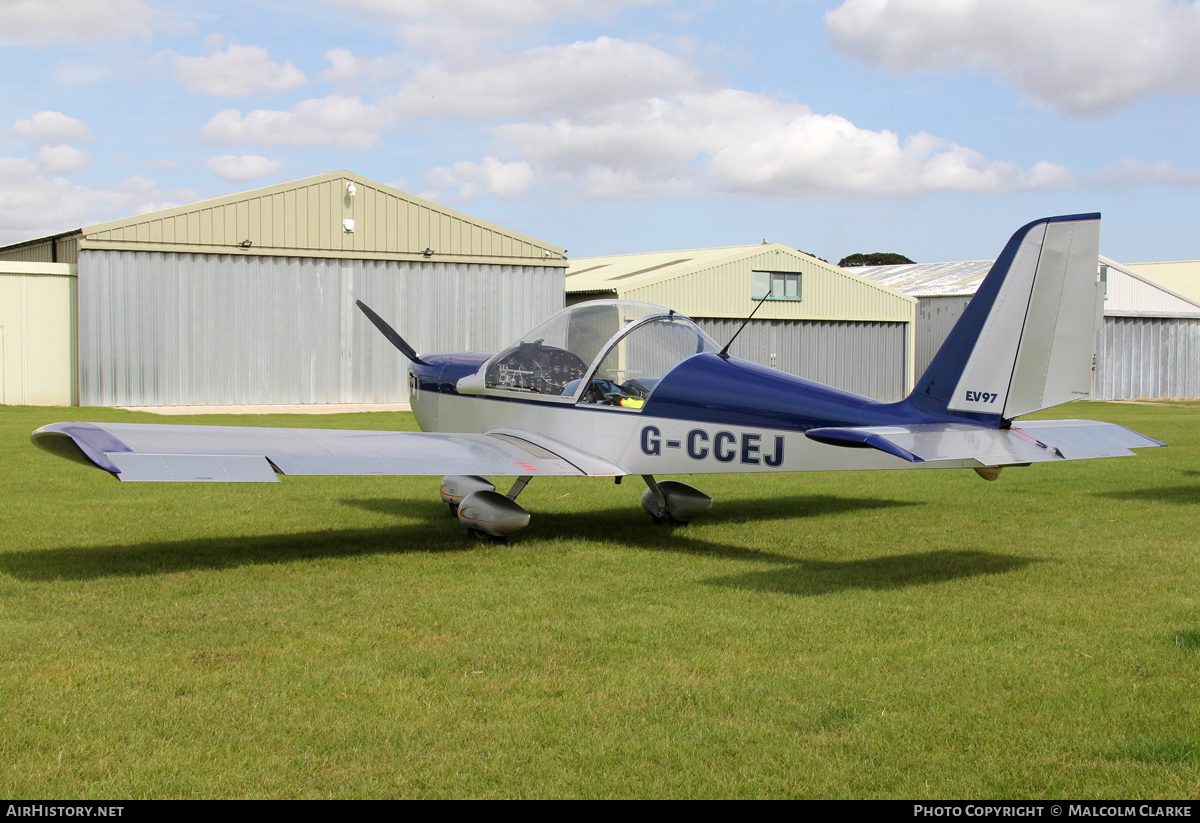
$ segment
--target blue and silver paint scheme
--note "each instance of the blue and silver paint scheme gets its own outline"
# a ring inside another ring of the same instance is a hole
[[[1034,460],[1049,449],[1012,427],[1012,417],[1088,395],[1095,310],[1099,214],[1047,218],[1024,226],[1013,235],[974,298],[909,397],[899,402],[883,403],[716,352],[717,346],[681,359],[660,378],[637,409],[583,402],[583,387],[595,377],[607,353],[646,324],[667,320],[691,324],[699,337],[705,334],[691,321],[665,308],[625,301],[600,301],[568,307],[522,340],[536,340],[541,329],[569,323],[570,314],[584,307],[636,308],[632,319],[613,334],[588,365],[586,377],[570,392],[553,395],[486,384],[487,369],[506,353],[426,355],[410,368],[411,404],[423,430],[485,432],[499,428],[525,428],[603,455],[633,474],[973,467],[995,465],[1007,442],[1034,442]],[[1140,436],[1111,444],[1110,452],[1128,454],[1128,446],[1158,444]],[[1003,465],[1024,462],[1029,455],[1019,447]],[[1081,453],[1104,451],[1104,443],[1079,443]],[[923,457],[900,444],[920,441]]]
[[[670,309],[633,301],[597,301],[564,308],[503,352],[424,354],[414,358],[408,372],[411,405],[423,433],[87,423],[56,423],[33,432],[34,443],[56,454],[103,469],[124,481],[261,482],[292,474],[499,476],[646,476],[659,513],[672,508],[651,475],[741,472],[855,470],[970,467],[991,479],[1001,466],[1133,454],[1129,449],[1163,444],[1119,426],[1088,421],[1013,422],[1022,415],[1089,395],[1097,303],[1098,213],[1037,220],[1016,231],[941,349],[906,400],[887,404],[727,356],[695,323]],[[403,340],[380,319],[384,332]],[[491,512],[505,517],[507,503]]]

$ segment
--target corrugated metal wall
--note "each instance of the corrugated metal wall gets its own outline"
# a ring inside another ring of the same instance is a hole
[[[921,297],[916,308],[915,373],[918,378],[922,375],[945,340],[970,301],[971,296],[956,295],[943,297]]]
[[[0,260],[19,262],[52,262],[52,249],[50,241],[31,243],[13,248],[0,251]]]
[[[360,298],[391,323],[418,351],[496,351],[563,306],[563,269],[547,267],[86,250],[80,251],[79,300],[80,403],[114,406],[404,402],[407,398],[406,361],[355,307]]]
[[[10,264],[6,268],[0,265],[0,403],[11,404],[67,406],[76,403],[76,326],[75,319],[76,277],[65,272],[72,267],[61,264],[44,264],[55,273],[19,270],[33,267],[26,263]]]
[[[1146,399],[1200,399],[1200,318],[1162,318],[1111,316],[1104,318],[1104,328],[1097,342],[1098,352],[1094,399],[1103,400]]]
[[[901,400],[905,395],[906,323],[831,321],[755,320],[750,322],[733,343],[730,352],[733,356],[882,401]],[[693,318],[697,324],[722,345],[732,337],[742,323],[740,319]]]
[[[76,233],[63,237],[48,239],[42,242],[24,244],[11,249],[0,250],[0,261],[29,262],[55,262],[65,264],[76,264],[78,245],[80,235]]]

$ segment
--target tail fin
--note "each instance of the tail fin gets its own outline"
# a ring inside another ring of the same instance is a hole
[[[1024,226],[1014,234],[913,391],[908,401],[929,411],[995,422],[1090,396],[1096,315],[1100,215],[1096,213],[1045,218]]]

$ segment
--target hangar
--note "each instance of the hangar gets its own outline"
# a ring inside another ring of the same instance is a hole
[[[901,400],[914,383],[912,332],[916,299],[781,244],[764,244],[571,259],[566,276],[567,303],[616,298],[646,301],[672,308],[690,317],[720,344],[729,341],[762,299],[770,294],[730,348],[731,355],[882,401]]]
[[[1162,284],[1195,299],[1200,300],[1200,260],[1148,262],[1125,264],[1130,268],[1153,279]]]
[[[54,332],[58,354],[35,368],[13,353],[37,351],[45,344],[20,339],[11,320],[5,327],[5,375],[51,369],[58,390],[51,402],[110,406],[243,405],[404,402],[407,398],[406,362],[355,309],[361,298],[396,327],[420,351],[496,351],[563,306],[565,249],[469,216],[344,170],[78,229],[0,249],[0,286],[7,308],[10,294],[29,293],[37,311],[68,319],[66,331]],[[41,402],[51,395],[6,394],[4,402]],[[41,334],[36,324],[24,323],[21,335]]]
[[[1100,255],[1099,279],[1104,289],[1102,325],[1098,324],[1093,399],[1101,400],[1154,399],[1200,399],[1200,298],[1155,280],[1148,264],[1140,271]],[[991,260],[855,268],[851,270],[872,281],[889,286],[917,298],[916,321],[917,373],[926,367],[993,264]]]

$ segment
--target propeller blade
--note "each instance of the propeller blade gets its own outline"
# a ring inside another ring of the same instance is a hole
[[[360,300],[356,300],[356,304],[360,309],[375,326],[387,339],[396,348],[407,358],[412,362],[423,365],[429,365],[420,359],[416,352],[392,327],[370,308]]]

